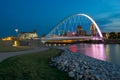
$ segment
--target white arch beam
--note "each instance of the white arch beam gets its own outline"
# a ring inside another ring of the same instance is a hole
[[[99,34],[101,38],[103,38],[102,34],[98,26],[94,20],[89,16],[85,14],[78,14],[76,15],[84,16],[91,20],[92,22],[96,27]]]

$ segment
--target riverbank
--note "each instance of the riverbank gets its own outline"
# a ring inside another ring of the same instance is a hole
[[[108,44],[120,44],[120,40],[118,39],[107,39],[103,41],[105,42],[103,43]]]
[[[57,69],[52,67],[49,64],[49,60],[50,62],[51,57],[59,56],[60,55],[62,51],[57,49],[48,49],[48,50],[37,52],[29,53],[28,51],[28,53],[17,56],[11,57],[1,62],[0,63],[0,80],[74,80],[70,78],[69,78],[67,74]]]
[[[55,66],[56,67],[60,70],[67,72],[69,76],[70,77],[74,78],[76,80],[83,80],[81,79],[86,80],[120,80],[120,65],[118,65],[107,62],[99,60],[86,56],[82,54],[74,53],[68,50],[66,50],[61,54],[62,55],[51,59],[51,62],[52,60],[51,66]]]

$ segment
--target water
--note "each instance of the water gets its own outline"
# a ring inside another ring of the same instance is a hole
[[[116,64],[120,64],[120,44],[105,44],[107,45],[101,44],[78,44],[70,46],[70,50],[73,52],[75,52],[87,55],[88,56],[92,57],[97,59],[106,61],[111,62]]]

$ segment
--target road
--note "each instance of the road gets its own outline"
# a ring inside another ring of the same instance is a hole
[[[48,50],[50,48],[41,47],[37,47],[31,50],[24,51],[14,52],[8,52],[0,53],[0,62],[1,62],[6,59],[10,57],[23,54],[27,54],[41,51]]]

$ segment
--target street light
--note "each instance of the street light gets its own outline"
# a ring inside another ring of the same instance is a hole
[[[16,39],[14,41],[13,46],[15,47],[19,46],[19,42],[17,37],[16,35]],[[16,34],[17,34],[19,30],[17,29],[15,29]]]
[[[17,28],[16,29],[15,28],[16,36],[19,30]]]
[[[18,29],[15,29],[15,32],[18,33]]]

